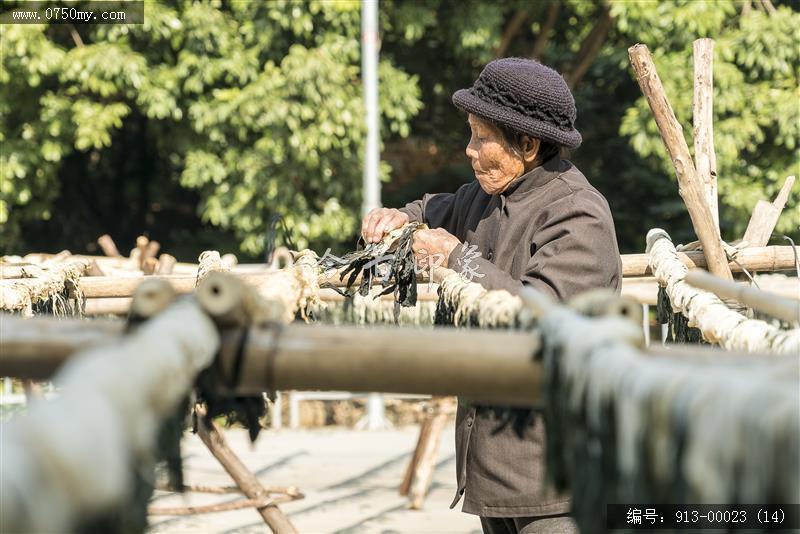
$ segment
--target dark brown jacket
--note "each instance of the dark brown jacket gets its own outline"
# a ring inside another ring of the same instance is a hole
[[[453,194],[429,194],[402,209],[414,221],[426,222],[432,228],[442,227],[468,245],[476,245],[479,258],[460,245],[449,255],[449,267],[463,274],[474,273],[472,280],[489,289],[504,289],[517,294],[526,284],[563,300],[591,288],[604,287],[619,290],[621,283],[621,265],[612,217],[606,200],[569,161],[555,157],[515,180],[499,195],[487,195],[476,181],[465,185]],[[569,498],[544,487],[544,428],[541,416],[534,411],[527,419],[516,411],[517,422],[526,420],[519,435],[502,408],[471,405],[460,398],[456,422],[457,492],[452,508],[464,494],[463,511],[487,517],[504,517],[549,515],[569,512]]]

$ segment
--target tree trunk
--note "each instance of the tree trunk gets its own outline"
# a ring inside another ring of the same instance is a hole
[[[556,24],[561,5],[560,0],[553,0],[550,4],[547,13],[546,18],[539,31],[530,54],[530,56],[534,59],[540,60],[547,46],[552,31]]]
[[[501,57],[505,55],[510,45],[514,38],[519,32],[528,17],[529,12],[526,10],[520,10],[515,12],[505,29],[502,36],[501,41],[494,52],[495,57]]]
[[[564,76],[566,82],[571,89],[578,85],[599,53],[604,43],[613,24],[613,20],[608,5],[603,5],[599,14],[599,18],[588,35],[584,40],[579,51]]]

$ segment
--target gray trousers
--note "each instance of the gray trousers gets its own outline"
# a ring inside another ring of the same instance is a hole
[[[484,534],[578,534],[579,531],[573,519],[566,515],[556,515],[552,516],[524,517],[494,518],[480,517],[481,524]]]

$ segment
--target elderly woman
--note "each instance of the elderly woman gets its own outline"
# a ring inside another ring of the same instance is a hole
[[[466,150],[477,180],[459,188],[455,194],[429,194],[399,210],[382,208],[371,211],[363,219],[362,232],[368,242],[378,241],[384,233],[410,222],[426,222],[431,229],[416,232],[413,246],[419,260],[441,253],[445,266],[472,277],[487,289],[504,289],[517,294],[526,284],[562,300],[596,287],[621,288],[621,266],[612,217],[606,200],[573,164],[559,156],[563,148],[578,148],[582,138],[574,126],[577,111],[570,90],[559,73],[530,59],[510,58],[489,62],[471,88],[457,91],[453,96],[453,105],[465,112],[472,134]],[[458,489],[452,507],[464,496],[463,511],[480,516],[484,532],[560,533],[577,531],[569,516],[569,497],[544,486],[544,430],[542,417],[534,410],[521,419],[525,422],[522,432],[501,421],[502,408],[459,404],[456,426],[457,473]]]

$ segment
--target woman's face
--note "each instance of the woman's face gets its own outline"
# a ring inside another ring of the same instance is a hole
[[[472,134],[465,153],[470,159],[476,178],[485,192],[491,195],[498,194],[504,191],[511,181],[523,174],[525,170],[524,160],[508,146],[501,131],[494,125],[469,113],[468,120]]]

